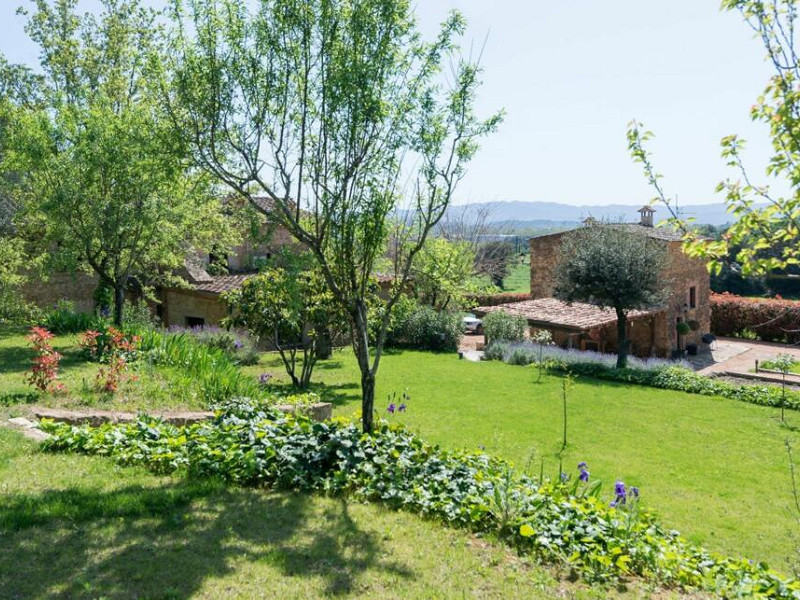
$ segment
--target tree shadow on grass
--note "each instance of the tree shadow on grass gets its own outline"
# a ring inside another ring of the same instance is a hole
[[[407,578],[413,576],[407,567],[388,560],[376,533],[362,530],[350,516],[345,500],[323,500],[316,504],[308,495],[222,487],[221,484],[186,481],[154,487],[131,486],[107,492],[81,489],[50,490],[37,494],[7,496],[0,508],[0,598],[51,598],[106,597],[188,598],[198,591],[207,579],[229,575],[247,563],[265,563],[284,576],[313,578],[321,582],[327,595],[340,595],[352,591],[362,573],[376,569]]]

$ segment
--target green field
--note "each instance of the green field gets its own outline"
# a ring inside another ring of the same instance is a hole
[[[530,293],[530,256],[526,253],[523,257],[515,256],[512,264],[509,270],[509,275],[505,278],[502,292],[525,293]]]

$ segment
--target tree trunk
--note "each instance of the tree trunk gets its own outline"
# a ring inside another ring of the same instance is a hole
[[[628,347],[627,330],[627,317],[624,311],[620,309],[616,309],[617,319],[617,339],[618,345],[617,362],[616,367],[621,369],[627,366]]]
[[[375,373],[370,362],[368,329],[367,324],[367,309],[364,303],[360,302],[351,314],[354,329],[353,333],[354,337],[353,342],[354,349],[361,374],[362,402],[362,428],[365,433],[372,433],[374,428],[374,417]]]
[[[121,327],[123,323],[123,317],[125,293],[125,284],[117,282],[114,286],[114,323],[117,327]]]
[[[362,389],[362,428],[365,433],[372,433],[374,429],[374,407],[375,385],[375,377],[370,370],[366,373],[362,373],[361,383]]]

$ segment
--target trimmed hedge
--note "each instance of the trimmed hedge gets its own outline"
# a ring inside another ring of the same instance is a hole
[[[573,482],[538,480],[514,471],[510,465],[481,453],[449,452],[427,443],[406,430],[381,422],[373,435],[363,435],[356,425],[338,421],[315,423],[303,417],[285,416],[240,404],[217,415],[216,420],[181,428],[143,417],[133,425],[75,426],[44,422],[42,427],[53,436],[43,443],[46,449],[110,456],[123,465],[142,465],[158,473],[178,472],[197,477],[218,478],[238,485],[267,485],[287,489],[347,495],[361,501],[374,501],[483,534],[493,533],[523,553],[534,554],[543,560],[565,564],[587,580],[613,583],[632,575],[668,587],[703,590],[726,597],[800,598],[800,580],[786,580],[765,565],[713,554],[685,540],[639,508],[639,491],[618,481],[611,504],[600,499],[598,482],[589,482],[584,462]]]
[[[800,302],[781,299],[769,299],[747,298],[725,293],[711,295],[711,332],[718,336],[741,337],[748,337],[754,334],[759,340],[794,343],[800,342]]]
[[[495,306],[503,304],[523,301],[531,299],[531,293],[522,293],[506,292],[508,293],[492,294],[488,295],[472,294],[466,296],[465,301],[466,305],[472,308],[483,306]]]

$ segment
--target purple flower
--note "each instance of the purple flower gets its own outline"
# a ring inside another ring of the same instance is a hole
[[[240,349],[245,345],[241,341],[237,339],[234,343],[234,347],[236,350]]]
[[[587,462],[581,462],[578,464],[578,468],[580,471],[579,480],[585,483],[589,481],[590,472],[587,467]]]
[[[398,408],[399,413],[400,412],[404,412],[405,411],[407,407],[405,403],[401,403]]]
[[[638,498],[639,496],[639,488],[634,486],[632,486],[630,491],[633,497]]]
[[[393,414],[395,412],[396,408],[396,407],[395,403],[390,403],[388,406],[387,410],[388,412]]]
[[[585,462],[582,462],[578,463],[578,468],[581,469],[586,469],[587,467],[587,463]]]
[[[560,476],[562,483],[566,483],[569,479],[569,475],[566,473],[562,472],[560,475]]]
[[[625,483],[621,481],[617,481],[615,484],[615,500],[609,505],[614,508],[620,504],[626,504],[627,494]]]
[[[259,380],[262,385],[266,385],[270,380],[272,378],[272,374],[270,373],[263,373],[259,376]]]

